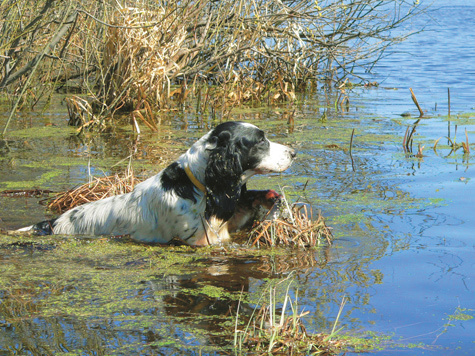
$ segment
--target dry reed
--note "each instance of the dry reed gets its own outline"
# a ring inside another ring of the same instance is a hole
[[[413,88],[409,88],[411,93],[411,97],[418,110],[420,115],[419,117],[422,118],[424,115],[424,113],[414,93],[412,89]]]
[[[0,4],[0,50],[0,64],[5,70],[0,75],[0,86],[17,104],[13,107],[19,109],[21,97],[33,99],[24,102],[34,107],[46,95],[48,104],[54,90],[69,90],[94,97],[93,113],[101,124],[120,110],[132,115],[132,124],[142,123],[152,130],[160,123],[156,116],[157,110],[182,109],[196,101],[206,103],[195,107],[213,112],[219,108],[224,115],[235,105],[245,102],[263,101],[274,102],[295,100],[295,91],[303,91],[320,83],[339,84],[348,76],[356,76],[355,67],[371,68],[387,47],[404,39],[408,35],[392,36],[393,30],[421,11],[419,5],[409,6],[402,0],[385,0],[375,3],[370,0],[353,0],[346,2],[307,2],[283,3],[279,1],[160,1],[142,0],[137,2],[85,1],[79,5],[71,2],[19,0],[13,8],[9,1]],[[82,125],[91,121],[89,112],[76,106],[72,122]],[[217,95],[210,96],[209,87],[216,88]],[[90,125],[86,128],[102,129],[102,125]],[[77,115],[84,115],[84,120],[78,120]],[[3,131],[7,130],[9,119]]]
[[[106,33],[104,56],[104,67],[107,71],[104,86],[105,101],[108,106],[118,100],[114,107],[136,110],[160,107],[170,93],[169,79],[170,68],[180,67],[181,62],[187,59],[182,57],[187,53],[184,43],[187,33],[185,28],[186,24],[177,22],[175,17],[167,17],[164,9],[158,8],[153,11],[149,11],[132,8],[125,8],[115,12],[113,24],[120,25],[120,27],[108,27]],[[151,27],[146,26],[151,23],[158,24]]]
[[[291,246],[305,248],[322,245],[323,243],[332,244],[333,237],[331,232],[331,228],[327,226],[323,217],[320,212],[315,217],[312,207],[307,204],[296,203],[292,205],[289,205],[284,195],[283,200],[282,209],[278,218],[259,222],[257,226],[250,232],[249,241],[252,246]]]
[[[48,209],[56,213],[62,213],[77,206],[90,202],[95,201],[119,194],[127,193],[133,190],[136,184],[140,183],[140,180],[134,175],[133,171],[130,170],[125,173],[102,177],[94,177],[91,182],[80,185],[80,186],[67,191],[56,194],[55,198],[48,205]]]

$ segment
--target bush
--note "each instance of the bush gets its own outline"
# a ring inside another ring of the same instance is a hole
[[[183,105],[188,98],[195,97],[198,112],[207,106],[237,105],[247,101],[268,101],[293,100],[296,92],[320,82],[338,83],[350,75],[355,76],[355,68],[370,69],[387,47],[404,39],[408,35],[392,36],[393,30],[420,11],[419,5],[407,6],[404,0],[380,0],[313,1],[301,2],[269,0],[252,1],[210,0],[160,1],[144,0],[122,7],[115,1],[83,1],[79,4],[49,0],[19,0],[14,2],[3,2],[0,6],[2,35],[0,39],[1,62],[0,88],[11,95],[22,94],[15,107],[23,105],[34,107],[41,97],[49,98],[53,88],[89,94],[89,101],[96,114],[95,119],[101,121],[119,111],[134,112],[134,119],[140,119],[153,129],[159,124],[153,113],[160,109]],[[30,95],[25,98],[26,88]]]

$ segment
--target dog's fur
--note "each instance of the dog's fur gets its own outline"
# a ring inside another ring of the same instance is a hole
[[[229,240],[229,230],[236,230],[246,225],[256,215],[251,212],[257,205],[268,207],[281,198],[275,191],[247,191],[246,182],[252,175],[285,171],[291,164],[296,153],[291,148],[269,141],[262,130],[251,124],[240,122],[227,122],[219,125],[201,138],[184,154],[158,174],[137,185],[132,192],[85,204],[70,210],[54,220],[37,224],[20,230],[46,230],[46,233],[73,235],[79,234],[96,235],[130,235],[133,239],[148,243],[167,243],[176,238],[192,245],[203,245],[214,244]],[[188,166],[192,174],[206,189],[206,194],[195,185],[184,170]]]

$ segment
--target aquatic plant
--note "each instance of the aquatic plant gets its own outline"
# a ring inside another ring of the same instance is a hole
[[[249,234],[249,243],[253,246],[286,246],[303,247],[305,248],[318,246],[324,243],[331,245],[333,238],[330,227],[327,226],[323,217],[320,212],[314,212],[311,204],[301,203],[289,203],[284,193],[283,195],[279,213],[272,212],[275,216],[258,223]]]
[[[337,327],[345,303],[343,299],[331,333],[309,333],[306,328],[303,319],[309,312],[299,311],[298,296],[298,291],[293,299],[289,291],[292,282],[291,275],[286,278],[267,288],[267,298],[261,297],[262,305],[254,309],[248,321],[244,324],[240,323],[240,303],[238,307],[235,319],[234,344],[235,354],[246,354],[250,349],[257,354],[275,354],[290,355],[305,354],[334,355],[351,346],[349,342],[339,338],[339,331]],[[287,284],[283,302],[279,304],[276,291],[282,284]]]
[[[62,213],[77,206],[90,202],[100,200],[114,195],[127,193],[133,190],[134,186],[142,181],[135,176],[132,169],[127,169],[124,173],[101,177],[94,177],[90,176],[90,181],[79,186],[64,192],[57,193],[53,199],[48,204],[48,209],[56,213]]]
[[[457,125],[455,125],[455,134],[453,138],[453,139],[450,137],[446,137],[449,144],[450,152],[446,155],[449,156],[453,153],[454,153],[461,148],[462,148],[464,156],[469,156],[470,154],[470,146],[469,142],[467,129],[465,127],[465,141],[463,141],[459,144],[456,139],[457,137]],[[436,154],[437,152],[437,147],[439,142],[441,138],[439,138],[434,142],[433,149]]]

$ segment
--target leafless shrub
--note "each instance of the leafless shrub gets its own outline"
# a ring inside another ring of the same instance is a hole
[[[349,75],[357,76],[356,68],[369,69],[383,54],[387,47],[404,39],[406,35],[392,36],[393,30],[420,11],[419,6],[406,4],[405,0],[287,1],[270,0],[244,1],[212,1],[208,0],[162,1],[143,0],[118,3],[114,1],[72,3],[49,0],[18,0],[0,3],[0,87],[16,101],[12,112],[21,105],[17,95],[31,99],[22,102],[34,107],[42,97],[51,98],[52,88],[74,89],[93,96],[95,114],[102,119],[121,111],[136,113],[135,117],[153,127],[159,123],[154,116],[154,112],[196,101],[198,109],[206,110],[206,105],[229,107],[248,101],[269,101],[294,100],[296,92],[318,82],[338,83]]]

